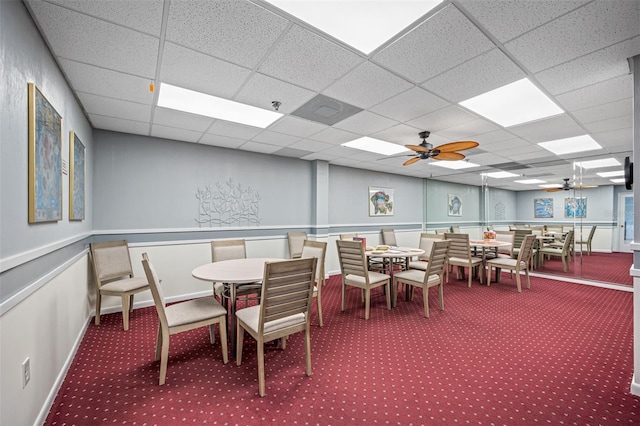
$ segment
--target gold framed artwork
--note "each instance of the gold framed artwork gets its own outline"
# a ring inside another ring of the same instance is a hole
[[[28,83],[28,175],[28,223],[54,222],[62,219],[62,118],[54,108],[33,83]]]
[[[394,203],[394,190],[391,188],[369,187],[369,216],[391,216],[395,213],[393,211]]]
[[[76,220],[80,221],[85,219],[85,147],[74,131],[70,131],[69,138],[69,220]]]

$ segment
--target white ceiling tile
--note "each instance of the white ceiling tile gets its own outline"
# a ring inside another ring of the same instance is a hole
[[[459,140],[467,138],[471,136],[483,134],[496,130],[498,130],[498,126],[484,119],[480,119],[478,118],[467,122],[438,131],[438,135],[454,140]]]
[[[238,148],[246,142],[246,140],[229,137],[225,136],[210,134],[204,134],[199,141],[199,143],[208,145],[234,149]]]
[[[215,121],[212,118],[183,112],[161,107],[155,107],[154,110],[153,123],[159,125],[183,129],[192,130],[201,133],[205,132],[211,125]]]
[[[151,78],[155,76],[158,52],[159,39],[136,31],[44,2],[33,2],[29,4],[36,17],[44,17],[40,21],[47,38],[57,56],[132,74],[143,77]],[[73,21],[73,25],[68,24]]]
[[[633,115],[633,99],[630,97],[628,98],[579,110],[573,111],[572,113],[581,123],[588,123],[621,116]]]
[[[287,114],[292,112],[315,96],[315,92],[300,87],[259,73],[254,73],[240,91],[234,99],[239,102],[265,109],[272,109],[272,102],[277,101],[281,103],[278,111]]]
[[[153,101],[153,93],[149,91],[149,86],[150,80],[146,78],[138,77],[123,73],[64,59],[58,59],[74,90],[88,93],[151,105]]]
[[[598,105],[612,102],[628,98],[632,91],[632,75],[625,75],[587,87],[562,94],[557,96],[557,99],[560,103],[567,111],[579,110]]]
[[[93,127],[97,129],[102,129],[126,133],[144,135],[149,135],[149,123],[104,116],[90,114],[89,117]]]
[[[272,145],[276,145],[282,147],[288,146],[300,140],[300,137],[288,135],[267,130],[265,130],[251,139],[255,142],[266,143]]]
[[[584,125],[588,132],[593,133],[600,133],[614,130],[627,129],[631,129],[633,126],[633,118],[632,115],[618,117],[587,123]]]
[[[200,132],[172,127],[165,126],[157,124],[153,124],[151,131],[151,136],[173,140],[179,140],[189,142],[197,142],[203,134]]]
[[[409,121],[407,124],[419,128],[433,132],[437,132],[445,129],[463,124],[470,121],[477,120],[477,116],[457,106],[453,105],[425,115]]]
[[[336,128],[330,127],[315,134],[310,136],[309,139],[325,142],[332,144],[337,145],[357,139],[359,136],[358,134],[341,130]]]
[[[551,94],[561,94],[630,73],[627,58],[640,54],[640,36],[614,45],[541,72],[534,76]]]
[[[514,137],[512,134],[505,130],[500,129],[481,134],[475,136],[476,140],[482,145],[489,144],[501,143],[506,140],[508,140]]]
[[[242,145],[239,149],[246,151],[248,151],[260,153],[271,154],[282,149],[282,146],[271,145],[269,144],[250,141]]]
[[[136,1],[126,0],[93,1],[75,0],[48,0],[52,3],[55,3],[73,10],[118,24],[132,29],[150,34],[159,37],[160,33],[164,4],[164,0],[140,0]]]
[[[208,133],[223,136],[232,137],[232,138],[248,140],[260,133],[263,129],[251,126],[220,120],[216,120],[206,133]]]
[[[418,135],[421,130],[414,127],[403,124],[399,124],[390,128],[371,134],[370,137],[399,144],[416,144],[420,142]]]
[[[307,137],[328,128],[328,126],[323,124],[310,121],[292,116],[284,116],[269,127],[269,130],[280,133],[302,137]]]
[[[326,89],[323,93],[326,95],[361,108],[368,108],[392,97],[412,87],[412,84],[403,79],[378,66],[367,61]],[[370,90],[375,86],[378,90]]]
[[[552,20],[586,3],[591,0],[546,0],[524,1],[486,0],[481,1],[475,0],[460,0],[460,4],[466,9],[489,31],[501,42],[505,42]]]
[[[494,49],[476,57],[423,83],[423,87],[451,102],[456,103],[473,97],[521,79],[527,75],[520,68],[499,49]]]
[[[622,146],[623,144],[629,148],[633,146],[633,133],[632,129],[626,129],[621,129],[592,134],[592,137],[601,145],[606,148]]]
[[[373,112],[381,115],[401,122],[405,122],[415,118],[448,106],[449,103],[435,95],[419,87],[414,87],[406,91],[397,95],[390,99],[375,106],[370,109]]]
[[[339,145],[321,151],[321,153],[338,157],[348,157],[362,151],[347,147]]]
[[[149,122],[151,115],[151,106],[137,103],[90,94],[82,92],[78,92],[78,96],[85,110],[89,114],[93,114],[144,122]]]
[[[576,123],[572,118],[565,114],[560,115],[537,121],[516,126],[510,127],[509,130],[516,135],[530,142],[535,143],[543,142],[557,139],[561,139],[585,134],[585,130]]]
[[[334,147],[334,145],[322,142],[314,141],[308,139],[304,139],[294,143],[289,146],[291,148],[310,151],[316,152],[325,150]]]
[[[215,58],[171,43],[165,42],[160,78],[162,82],[216,96],[230,98],[236,93],[251,73],[251,70]]]
[[[486,36],[457,9],[450,4],[444,8],[408,33],[382,50],[374,56],[374,60],[382,65],[395,70],[417,84],[421,83],[478,55],[491,49],[496,46]]]
[[[360,56],[334,43],[298,26],[294,25],[278,42],[274,49],[260,66],[259,71],[277,78],[317,91],[321,91],[364,60]]]
[[[289,24],[287,20],[253,3],[244,1],[218,1],[198,0],[196,1],[174,1],[170,3],[169,16],[166,35],[167,40],[217,57],[245,67],[254,68],[260,61],[266,52],[280,36]]]
[[[334,126],[340,129],[357,133],[364,135],[368,135],[393,126],[398,123],[395,121],[367,111],[363,111],[335,124]]]
[[[622,1],[618,2],[602,1],[594,1],[549,23],[523,35],[504,45],[507,49],[532,72],[538,72],[574,59],[630,38],[637,36],[640,32],[638,21],[640,2],[634,1]]]

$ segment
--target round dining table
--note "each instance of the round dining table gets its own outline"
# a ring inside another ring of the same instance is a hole
[[[230,331],[228,334],[231,340],[231,355],[235,358],[236,344],[236,320],[235,316],[236,308],[236,292],[238,284],[243,284],[260,282],[263,280],[265,263],[270,262],[286,260],[279,258],[240,258],[209,263],[196,267],[192,272],[192,276],[203,281],[214,282],[221,282],[228,286],[230,295],[229,300],[228,314],[230,325]]]
[[[411,257],[422,255],[426,252],[422,249],[403,247],[391,247],[387,250],[369,250],[365,251],[365,255],[370,258],[382,258],[384,262],[388,263],[388,269],[390,277],[392,290],[391,293],[391,303],[392,307],[395,307],[397,303],[397,289],[393,284],[393,278],[394,272],[393,263],[394,265],[393,259],[400,258],[405,259],[406,269],[408,269],[408,262]]]

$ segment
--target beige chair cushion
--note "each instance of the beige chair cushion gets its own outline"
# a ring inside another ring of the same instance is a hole
[[[387,280],[389,280],[389,275],[384,274],[372,271],[368,271],[369,280],[369,284],[373,284]],[[349,274],[344,278],[348,281],[364,285],[366,284],[366,280],[364,276]]]
[[[282,329],[297,325],[305,324],[306,318],[305,313],[298,313],[280,319],[264,323],[264,333],[267,334]],[[258,332],[258,328],[260,313],[260,304],[242,309],[236,312],[237,318],[245,323],[252,331],[256,333]]]
[[[428,268],[428,262],[426,261],[410,261],[409,264],[409,268],[412,269],[416,269],[424,271]]]
[[[118,292],[128,292],[139,288],[148,287],[148,282],[146,277],[135,277],[133,278],[127,278],[103,284],[100,288],[101,291]]]
[[[169,327],[173,327],[203,321],[217,316],[226,315],[226,310],[212,297],[204,297],[187,301],[171,305],[165,307],[165,310]]]

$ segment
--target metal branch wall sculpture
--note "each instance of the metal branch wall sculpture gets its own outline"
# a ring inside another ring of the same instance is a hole
[[[197,189],[196,196],[199,204],[198,209],[199,211],[198,216],[195,220],[199,227],[208,226],[208,227],[221,226],[258,226],[260,222],[259,210],[260,194],[248,186],[245,190],[240,183],[235,186],[231,178],[225,182],[218,181],[215,186],[207,185],[204,189],[200,188]]]

